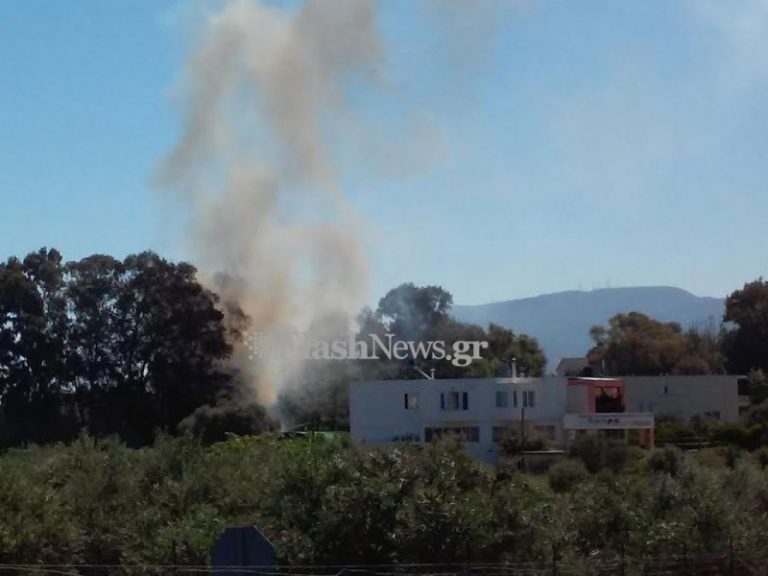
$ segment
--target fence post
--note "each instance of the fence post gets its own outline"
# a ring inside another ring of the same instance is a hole
[[[173,575],[176,576],[177,572],[178,560],[176,541],[175,534],[171,541],[172,549],[171,551],[172,553]]]
[[[553,541],[552,546],[552,576],[557,576],[557,550],[556,545]]]
[[[732,535],[729,539],[729,575],[734,576],[735,570],[734,555],[733,540]]]
[[[621,576],[626,576],[626,560],[625,547],[625,543],[623,540],[621,543],[620,553],[621,565],[620,572]]]

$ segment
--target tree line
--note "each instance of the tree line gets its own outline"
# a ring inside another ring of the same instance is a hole
[[[120,260],[104,255],[94,255],[75,262],[64,262],[58,250],[42,249],[21,259],[11,258],[0,266],[0,444],[7,446],[31,442],[40,443],[73,439],[83,428],[98,436],[117,435],[133,446],[150,443],[158,431],[176,432],[180,422],[202,406],[211,405],[233,392],[234,374],[221,363],[233,350],[216,295],[196,282],[196,269],[187,263],[172,263],[149,251]]]
[[[708,326],[692,326],[685,330],[677,322],[661,322],[638,312],[620,313],[610,319],[608,326],[594,326],[589,332],[596,345],[586,354],[591,364],[602,367],[607,374],[626,375],[649,375],[672,374],[690,375],[723,373],[744,374],[760,370],[768,370],[768,282],[760,278],[727,295],[722,321],[716,323],[714,319]]]
[[[218,295],[198,282],[196,269],[186,262],[173,263],[149,251],[121,259],[97,254],[67,263],[56,249],[41,249],[21,259],[12,257],[0,265],[0,447],[71,440],[84,430],[98,437],[116,435],[132,446],[149,445],[157,434],[191,432],[209,441],[223,439],[226,433],[252,433],[275,429],[276,421],[265,409],[246,398],[247,382],[228,361],[248,326],[248,319],[234,302],[222,302]],[[406,282],[382,296],[376,309],[364,308],[356,320],[358,336],[393,334],[400,341],[444,341],[448,347],[458,340],[489,342],[482,359],[464,367],[429,359],[362,361],[317,360],[306,363],[302,374],[281,393],[277,408],[285,423],[317,429],[344,429],[348,424],[347,384],[354,379],[420,378],[433,371],[437,378],[509,376],[513,358],[519,374],[541,376],[548,362],[536,338],[492,324],[485,328],[460,322],[451,316],[452,295],[440,286],[418,286]],[[728,296],[722,326],[683,330],[679,324],[660,322],[637,312],[616,315],[606,327],[594,327],[591,332],[595,345],[586,356],[606,374],[705,374],[726,372],[749,373],[756,399],[753,420],[768,412],[768,377],[768,283],[759,278]],[[339,332],[349,330],[349,319],[341,319]]]
[[[252,433],[276,428],[276,422],[264,408],[247,399],[247,381],[228,361],[249,323],[236,303],[225,302],[198,281],[196,268],[186,262],[173,263],[150,251],[120,259],[105,255],[95,255],[67,263],[56,249],[41,249],[21,259],[13,257],[0,264],[0,447],[71,440],[84,430],[98,437],[116,435],[133,447],[151,443],[158,432],[172,433],[191,432],[210,441],[222,439],[227,432]],[[347,420],[346,385],[353,378],[411,378],[433,369],[438,377],[485,376],[504,372],[510,357],[517,356],[520,369],[535,376],[542,373],[547,361],[536,340],[493,325],[487,329],[458,322],[449,315],[453,297],[441,288],[405,284],[385,294],[376,310],[364,309],[358,318],[360,335],[392,333],[400,340],[489,340],[490,348],[482,361],[463,367],[429,361],[320,361],[308,363],[304,375],[279,399],[283,415],[297,424],[308,422],[343,429]]]

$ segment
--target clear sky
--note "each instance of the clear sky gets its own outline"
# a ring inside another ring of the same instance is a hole
[[[337,160],[348,196],[366,223],[367,243],[373,271],[371,301],[402,281],[444,285],[459,303],[478,303],[578,288],[644,285],[676,285],[700,295],[723,295],[768,271],[768,0],[637,1],[455,2],[463,5],[436,24],[432,5],[415,0],[394,0],[380,3],[377,21],[386,44],[382,72],[390,96],[357,103],[380,124],[378,141],[354,143],[381,153],[381,165],[365,165],[340,142]],[[180,216],[154,190],[151,181],[159,161],[178,136],[179,117],[171,101],[198,9],[175,1],[29,0],[0,2],[0,257],[22,255],[43,245],[57,247],[68,260],[99,252],[119,256],[149,248],[173,258],[187,258]],[[389,113],[399,116],[395,129],[385,123]]]

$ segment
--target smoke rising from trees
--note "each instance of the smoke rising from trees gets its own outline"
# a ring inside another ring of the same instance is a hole
[[[188,58],[184,81],[183,134],[161,166],[161,184],[172,191],[189,212],[192,246],[197,263],[209,277],[222,272],[231,280],[218,288],[225,301],[236,301],[250,319],[250,332],[277,326],[306,327],[331,314],[342,312],[351,317],[364,303],[367,293],[367,263],[358,238],[360,222],[343,195],[330,151],[334,124],[341,121],[345,109],[344,78],[374,63],[379,53],[372,3],[363,0],[309,1],[293,12],[249,0],[233,0],[208,19],[196,49]],[[246,361],[242,349],[235,356],[257,386],[259,399],[270,403],[282,376],[274,366]]]

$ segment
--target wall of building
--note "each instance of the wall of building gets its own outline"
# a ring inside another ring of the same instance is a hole
[[[353,437],[359,440],[374,443],[384,443],[403,439],[426,440],[427,429],[446,428],[477,428],[477,437],[466,442],[468,448],[477,458],[494,461],[498,452],[498,443],[494,441],[494,428],[508,428],[519,430],[523,416],[530,426],[540,427],[558,441],[562,438],[562,417],[565,410],[565,387],[563,378],[546,377],[542,378],[503,378],[481,379],[373,381],[352,383],[350,387],[350,427]],[[452,393],[459,394],[459,409],[451,409],[450,402],[444,401]],[[406,408],[406,395],[418,395],[417,407]],[[506,406],[497,406],[497,392],[506,394]],[[533,392],[533,406],[524,406],[524,395]],[[465,392],[468,400],[466,410],[461,403]]]
[[[725,422],[737,421],[738,417],[738,376],[718,376],[629,376],[624,378],[626,385],[626,410],[632,412],[652,411],[657,416],[672,416],[688,422],[694,415],[714,417]]]
[[[566,436],[562,427],[567,415],[587,412],[583,386],[568,386],[566,378],[553,376],[541,378],[505,378],[430,380],[425,379],[357,382],[350,385],[350,427],[352,436],[358,440],[371,443],[386,443],[405,440],[425,442],[447,428],[466,436],[466,447],[475,457],[492,462],[498,457],[499,439],[504,432],[519,435],[524,414],[527,435],[533,429],[548,433],[554,445],[563,445]],[[687,421],[695,415],[733,422],[738,418],[737,376],[714,376],[692,377],[669,376],[665,377],[625,377],[625,405],[628,418],[634,413],[652,413],[658,416],[674,416]],[[524,406],[525,395],[533,393],[533,406]],[[506,394],[506,405],[500,406],[496,396]]]

